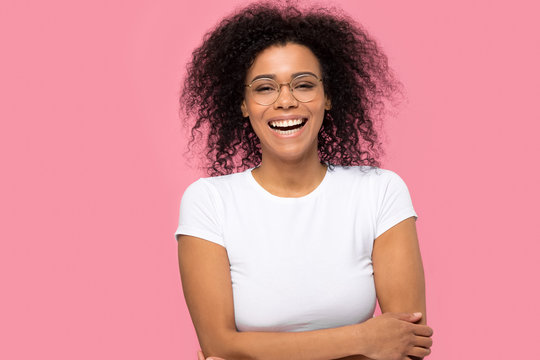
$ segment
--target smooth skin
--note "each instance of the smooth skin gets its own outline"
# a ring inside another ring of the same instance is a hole
[[[292,95],[288,86],[282,86],[280,95],[274,104],[268,106],[258,104],[251,99],[247,90],[241,108],[244,117],[248,117],[251,124],[261,143],[262,159],[260,166],[252,171],[254,178],[267,190],[274,195],[284,197],[300,197],[313,191],[322,181],[326,172],[326,167],[320,163],[317,151],[317,137],[324,118],[324,111],[331,109],[331,101],[324,93],[322,83],[319,87],[319,95],[313,100],[306,103],[298,102]],[[322,72],[319,62],[309,48],[296,44],[289,44],[285,46],[272,46],[260,53],[249,70],[246,77],[249,84],[257,76],[266,74],[274,77],[278,83],[288,83],[292,78],[292,74],[304,72],[310,72],[322,79]],[[300,135],[293,138],[280,138],[268,126],[269,119],[275,116],[297,115],[308,119]]]
[[[203,353],[214,359],[240,360],[244,359],[279,360],[293,359],[298,360],[362,359],[395,360],[422,358],[430,353],[432,329],[426,326],[424,277],[414,218],[409,218],[392,227],[375,240],[372,256],[375,283],[378,300],[383,314],[361,323],[341,327],[302,332],[237,332],[235,324],[230,267],[226,249],[219,245],[193,236],[179,235],[178,244],[180,270],[184,295],[202,350],[198,355],[200,360],[204,359]],[[289,197],[304,196],[316,188],[324,177],[327,168],[319,162],[317,151],[317,135],[322,123],[325,109],[331,108],[331,101],[323,91],[312,102],[302,103],[295,100],[287,86],[283,86],[278,100],[272,105],[264,106],[254,103],[247,91],[241,107],[243,115],[247,116],[262,144],[262,161],[260,166],[253,170],[253,176],[265,189],[276,196]],[[305,46],[290,43],[284,46],[272,46],[259,54],[247,74],[248,83],[256,76],[269,73],[280,83],[287,83],[296,72],[309,71],[321,76],[320,64],[314,54]],[[266,124],[271,117],[291,114],[309,117],[303,133],[293,138],[278,138]]]

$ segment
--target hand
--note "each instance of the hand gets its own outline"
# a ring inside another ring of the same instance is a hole
[[[198,360],[226,360],[221,358],[215,357],[210,357],[206,359],[205,358],[203,352],[200,350],[197,352]]]
[[[414,324],[422,318],[422,313],[407,314],[409,313],[386,313],[373,318],[361,324],[364,328],[362,334],[368,347],[363,351],[363,355],[376,360],[408,360],[417,357],[422,358],[430,354],[430,348],[432,345],[432,338],[433,330],[426,325],[418,324]]]

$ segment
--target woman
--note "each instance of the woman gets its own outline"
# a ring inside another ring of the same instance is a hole
[[[375,124],[383,115],[383,104],[395,95],[400,85],[392,76],[385,57],[372,39],[350,19],[334,10],[310,9],[303,11],[291,6],[282,7],[268,4],[252,4],[222,21],[206,38],[193,55],[181,100],[186,112],[196,118],[190,145],[203,129],[207,134],[208,178],[203,178],[190,185],[182,197],[178,230],[180,272],[185,297],[204,355],[229,359],[405,359],[422,358],[430,353],[432,330],[426,325],[424,279],[415,225],[416,216],[406,185],[396,173],[378,168],[381,151]],[[377,298],[383,314],[372,318]]]

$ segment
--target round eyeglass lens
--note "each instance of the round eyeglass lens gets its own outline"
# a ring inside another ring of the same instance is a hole
[[[290,89],[295,99],[301,102],[308,102],[313,100],[316,96],[320,80],[316,77],[312,75],[307,74],[305,75],[301,75],[295,78],[288,84],[282,84],[281,86],[286,85],[290,86]],[[254,101],[262,105],[269,105],[274,103],[278,99],[281,89],[280,85],[272,79],[262,78],[254,81],[250,87]]]
[[[312,75],[302,75],[292,80],[291,85],[293,95],[298,101],[303,102],[308,102],[312,100],[316,97],[319,84],[319,79]]]

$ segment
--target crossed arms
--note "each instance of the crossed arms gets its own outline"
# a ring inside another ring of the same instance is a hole
[[[192,236],[180,235],[178,245],[180,271],[184,295],[204,356],[216,356],[230,360],[256,359],[261,360],[324,360],[337,359],[358,360],[362,359],[395,360],[422,358],[430,353],[432,329],[426,326],[426,312],[424,274],[415,225],[415,219],[411,217],[397,224],[378,237],[374,242],[372,258],[376,292],[382,314],[363,323],[328,329],[300,332],[238,332],[235,325],[232,290],[229,263],[226,250],[221,246]],[[412,315],[416,312],[421,312],[422,316]]]

